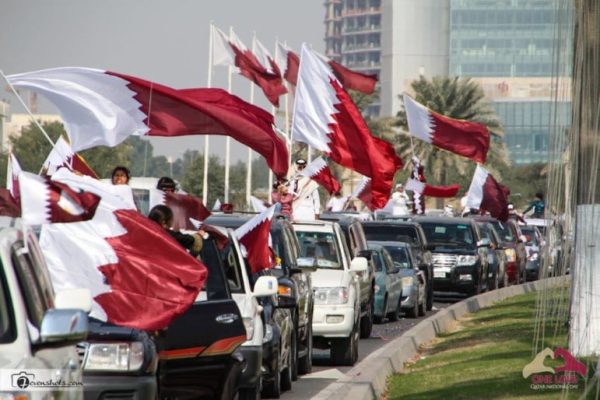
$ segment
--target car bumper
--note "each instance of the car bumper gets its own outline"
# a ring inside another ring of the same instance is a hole
[[[157,380],[155,375],[145,376],[126,376],[104,375],[84,375],[83,379],[84,387],[84,399],[87,400],[121,399],[126,400],[135,400],[154,399],[157,394]]]
[[[313,336],[332,337],[349,337],[353,329],[355,316],[355,311],[353,307],[341,305],[315,305],[313,315]]]
[[[444,277],[441,277],[438,269],[438,273],[434,268],[434,291],[446,291],[469,292],[471,291],[478,281],[480,266],[478,265],[472,265],[470,266],[459,266],[451,268],[450,272],[446,272]]]
[[[243,356],[245,361],[245,365],[240,376],[240,382],[239,386],[242,388],[254,388],[260,381],[263,352],[263,346],[241,346],[239,350]]]

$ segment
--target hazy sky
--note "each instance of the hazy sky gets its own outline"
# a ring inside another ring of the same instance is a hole
[[[298,51],[302,41],[310,42],[316,50],[323,51],[324,9],[323,0],[55,0],[0,0],[0,69],[9,74],[62,66],[81,66],[112,70],[140,77],[178,88],[189,87],[205,87],[207,83],[208,55],[208,34],[210,21],[225,31],[231,26],[246,45],[251,46],[252,33],[256,32],[257,38],[273,52],[276,37]],[[176,139],[153,139],[155,154],[177,157],[188,148],[203,151],[203,139],[199,137]],[[241,77],[234,78],[233,93],[245,99],[249,98],[249,81]],[[226,87],[226,68],[218,67],[213,74],[213,87]],[[211,152],[222,155],[223,139],[211,141]],[[257,104],[272,110],[258,89],[255,95]],[[245,151],[240,144],[233,148],[234,157],[244,157]],[[19,113],[26,112],[13,101],[12,112]],[[4,92],[0,98],[9,96]]]

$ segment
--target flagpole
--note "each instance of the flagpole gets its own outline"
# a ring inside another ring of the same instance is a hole
[[[224,202],[229,204],[229,195],[230,173],[230,161],[231,137],[226,135],[225,152],[225,172],[224,195]],[[233,69],[231,65],[228,65],[228,92],[231,93],[232,91],[232,79]],[[229,32],[231,38],[233,31],[233,27],[230,25]]]
[[[285,121],[284,126],[289,139],[288,144],[288,165],[292,165],[292,160],[293,142],[291,133],[290,128],[289,103],[291,97],[289,94],[292,86],[289,82],[285,82],[288,88],[288,93],[285,94]],[[285,40],[284,45],[287,50],[287,43]],[[287,58],[287,53],[286,56]]]
[[[252,168],[252,150],[249,146],[248,151],[247,169],[246,184],[246,203],[248,207],[250,204],[251,190]],[[254,83],[250,81],[250,103],[254,105]],[[252,45],[252,52],[254,55],[255,51],[256,33],[254,30],[253,34]]]
[[[273,172],[270,167],[269,170],[267,188],[267,194],[269,191],[269,189],[273,183]],[[274,58],[276,64],[278,60],[278,48],[277,44],[278,42],[278,38],[276,37],[275,45]],[[275,105],[271,107],[275,123],[276,124],[277,123],[276,116],[276,110]],[[283,81],[283,76],[282,78],[282,83]]]
[[[209,135],[204,135],[204,158],[203,181],[203,203],[207,205],[208,195],[208,169],[209,147]],[[210,23],[209,34],[209,45],[208,68],[208,79],[207,86],[208,88],[212,87],[213,48],[213,23],[211,19]]]

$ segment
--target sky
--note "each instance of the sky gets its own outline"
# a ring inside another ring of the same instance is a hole
[[[177,88],[207,87],[209,25],[211,21],[225,32],[231,26],[243,42],[250,48],[253,34],[274,54],[275,38],[287,42],[289,47],[299,51],[302,42],[310,43],[317,51],[324,51],[324,8],[322,0],[47,0],[0,0],[0,68],[6,74],[10,74],[63,66],[81,66],[110,70],[139,77]],[[187,149],[203,151],[204,138],[200,137],[152,139],[155,154],[177,158]],[[233,81],[233,93],[247,100],[251,91],[249,81],[237,75]],[[217,66],[213,73],[213,86],[226,88],[227,68]],[[211,153],[223,156],[224,138],[211,136]],[[232,148],[232,160],[245,159],[247,152],[242,145],[236,144]],[[11,100],[11,111],[18,114],[26,111],[3,91],[0,97]],[[261,92],[256,90],[256,104],[272,111]],[[49,105],[41,103],[40,112],[54,111]]]

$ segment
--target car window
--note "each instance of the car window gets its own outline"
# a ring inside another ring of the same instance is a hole
[[[516,242],[516,237],[510,224],[508,223],[501,223],[500,221],[496,221],[492,223],[496,229],[500,236],[503,241],[508,242]]]
[[[399,226],[391,225],[387,226],[379,225],[370,225],[364,224],[363,228],[368,241],[392,241],[408,243],[412,245],[419,243],[415,227],[407,226]]]
[[[316,260],[316,263],[319,268],[336,269],[344,268],[343,267],[341,256],[339,248],[333,232],[296,232],[300,245],[300,258]]]
[[[392,246],[384,246],[390,255],[393,262],[401,268],[406,269],[411,267],[408,252],[408,248],[404,247]]]
[[[372,254],[372,258],[374,262],[375,266],[375,271],[379,272],[383,271],[384,266],[383,265],[383,261],[378,251],[373,251]]]
[[[149,190],[147,189],[132,188],[132,191],[134,202],[140,212],[144,215],[148,215],[150,209],[149,206]]]
[[[222,251],[223,257],[223,264],[227,281],[231,292],[234,293],[244,293],[244,289],[243,280],[241,274],[241,267],[238,257],[232,244],[228,244]]]
[[[206,293],[206,300],[218,300],[230,298],[228,286],[225,281],[223,271],[225,267],[214,239],[210,238],[204,241],[201,253],[201,258],[204,265],[206,266],[208,274],[206,284],[204,290]]]
[[[388,274],[392,273],[395,267],[394,263],[388,251],[384,248],[383,247],[381,254]]]
[[[467,245],[471,246],[475,244],[474,232],[469,224],[437,222],[422,222],[422,226],[428,241],[433,244],[442,244]]]
[[[0,343],[12,343],[16,338],[16,329],[13,311],[13,306],[8,289],[8,283],[3,270],[4,266],[0,266]]]

